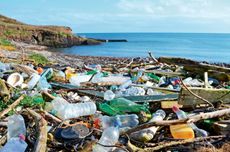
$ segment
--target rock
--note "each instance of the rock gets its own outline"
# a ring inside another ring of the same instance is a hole
[[[97,41],[97,40],[84,38],[77,36],[76,36],[72,33],[72,29],[70,27],[58,26],[37,26],[25,24],[13,19],[0,15],[0,37],[18,42],[22,42],[32,44],[40,45],[50,47],[60,48],[61,47],[69,47],[77,45],[92,45],[99,44],[102,42]]]

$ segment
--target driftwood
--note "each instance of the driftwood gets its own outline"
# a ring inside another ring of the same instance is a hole
[[[168,126],[178,124],[189,123],[193,123],[198,121],[201,120],[212,118],[219,117],[230,114],[230,108],[222,110],[220,110],[212,112],[205,113],[201,113],[197,115],[192,116],[185,119],[173,120],[153,121],[155,122],[146,123],[133,128],[126,131],[125,134],[129,134],[140,130],[154,126]]]
[[[184,83],[182,79],[180,79],[182,86],[190,93],[197,98],[212,106],[213,107],[215,106],[209,101],[199,96],[190,90]]]
[[[24,95],[21,96],[13,103],[7,108],[0,113],[0,118],[1,118],[9,112],[18,105],[21,101],[22,100],[24,99]]]
[[[154,62],[159,63],[159,61],[154,57],[153,56],[151,52],[149,51],[148,53],[150,57]]]
[[[129,150],[134,151],[138,151],[142,152],[140,151],[147,152],[158,151],[164,148],[170,147],[173,146],[187,144],[191,143],[204,141],[207,142],[207,140],[214,139],[224,138],[227,136],[225,135],[221,135],[219,136],[214,136],[204,137],[200,137],[192,139],[186,139],[177,141],[165,142],[161,142],[156,144],[159,146],[145,148],[143,149],[135,146],[129,142],[128,143]]]
[[[34,150],[32,151],[37,152],[44,152],[46,151],[47,143],[47,121],[39,114],[33,110],[32,110],[28,108],[27,107],[27,111],[35,118],[38,131],[38,135],[35,146],[34,145]]]
[[[194,75],[198,75],[201,77],[203,77],[204,72],[208,72],[210,77],[214,78],[220,81],[230,81],[230,68],[223,67],[214,65],[212,65],[201,63],[187,59],[181,58],[163,57],[158,58],[159,62],[167,63],[168,64],[172,64],[176,65],[183,66],[185,71],[187,71],[193,74]]]

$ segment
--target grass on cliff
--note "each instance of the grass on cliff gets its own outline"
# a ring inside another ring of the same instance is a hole
[[[49,61],[46,57],[41,54],[35,53],[31,53],[33,54],[29,55],[28,59],[29,57],[29,59],[34,61],[36,65],[37,64],[41,64],[45,65],[49,63]]]
[[[3,50],[14,51],[16,49],[14,45],[9,41],[7,39],[1,38],[0,39],[0,50],[3,49]]]
[[[6,39],[0,38],[0,45],[5,46],[12,46],[11,42]]]

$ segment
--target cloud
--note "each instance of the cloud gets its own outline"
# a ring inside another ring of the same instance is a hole
[[[148,15],[157,16],[176,16],[180,17],[181,16],[185,17],[208,18],[225,18],[230,17],[230,11],[229,7],[230,5],[230,1],[224,0],[188,0],[140,0],[120,0],[117,5],[123,12],[134,14]]]

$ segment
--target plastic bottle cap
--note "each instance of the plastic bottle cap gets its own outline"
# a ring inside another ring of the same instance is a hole
[[[180,110],[179,109],[177,106],[173,106],[172,109],[175,113],[176,112]]]
[[[100,129],[100,124],[101,122],[99,118],[98,118],[94,120],[94,127],[98,129]]]
[[[22,134],[20,134],[19,137],[19,139],[25,141],[25,136]]]

